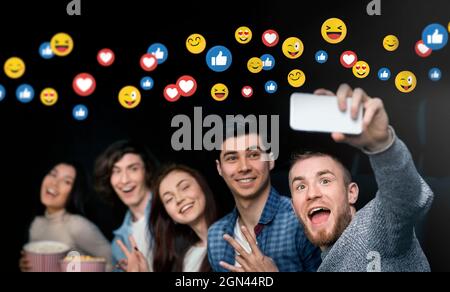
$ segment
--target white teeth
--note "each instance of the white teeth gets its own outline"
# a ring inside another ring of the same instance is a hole
[[[309,213],[309,217],[310,216],[315,213],[319,211],[325,211],[326,209],[321,207],[320,208],[316,208],[312,209]]]
[[[124,192],[129,192],[134,188],[132,187],[126,187],[121,190]]]
[[[193,207],[193,203],[191,204],[189,204],[183,207],[180,211],[181,215],[183,213],[192,207]]]
[[[57,194],[55,190],[51,188],[49,188],[47,189],[47,193],[48,193],[53,196],[56,196]]]
[[[244,183],[248,183],[255,180],[254,178],[250,178],[246,179],[242,179],[238,180],[240,182]]]

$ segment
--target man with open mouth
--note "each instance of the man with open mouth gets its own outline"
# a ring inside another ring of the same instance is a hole
[[[318,270],[322,272],[375,271],[392,272],[415,271],[430,272],[430,266],[415,234],[414,227],[418,220],[426,214],[433,201],[433,193],[418,173],[408,149],[389,125],[389,119],[382,101],[378,99],[369,97],[362,89],[353,89],[344,84],[339,89],[337,94],[340,108],[344,113],[347,109],[346,97],[353,97],[352,117],[356,119],[359,106],[363,106],[365,110],[363,121],[363,133],[358,136],[349,136],[333,132],[332,137],[336,142],[349,144],[365,152],[369,157],[379,189],[374,199],[357,212],[355,208],[359,192],[358,185],[352,181],[350,173],[338,159],[328,154],[310,152],[296,155],[289,174],[289,180],[294,209],[303,224],[309,240],[322,250],[322,263]],[[324,95],[334,95],[331,91],[319,90],[315,94]]]

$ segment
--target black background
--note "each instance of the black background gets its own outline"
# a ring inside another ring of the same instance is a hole
[[[409,147],[420,171],[436,192],[436,201],[419,234],[434,271],[450,271],[450,231],[448,227],[450,203],[449,169],[450,161],[450,63],[449,46],[425,59],[419,58],[414,52],[414,44],[420,39],[423,28],[431,23],[438,22],[446,26],[449,21],[450,2],[445,0],[411,1],[382,1],[382,16],[367,16],[366,9],[369,0],[327,1],[182,2],[164,1],[82,1],[82,16],[66,16],[67,1],[16,1],[12,4],[2,0],[0,7],[0,64],[13,55],[23,58],[27,66],[26,74],[19,80],[12,80],[0,72],[0,83],[7,89],[7,96],[0,104],[0,148],[2,160],[0,180],[2,200],[1,212],[7,256],[2,269],[16,270],[18,257],[34,205],[38,200],[40,183],[48,168],[60,159],[71,158],[80,160],[91,174],[95,158],[111,143],[119,139],[132,138],[144,141],[161,161],[176,161],[186,163],[202,171],[208,179],[225,213],[233,206],[232,197],[216,172],[213,154],[200,151],[174,152],[170,146],[171,137],[175,130],[169,126],[175,114],[193,115],[194,106],[202,106],[204,114],[258,114],[280,115],[280,158],[273,174],[274,184],[286,194],[286,167],[291,151],[300,148],[324,148],[339,155],[351,169],[362,188],[361,206],[373,196],[375,188],[366,158],[350,147],[333,143],[328,135],[297,133],[289,129],[289,95],[296,91],[288,85],[286,78],[290,70],[299,68],[307,74],[307,81],[300,91],[311,92],[320,86],[334,90],[343,82],[365,89],[369,94],[383,98],[395,129]],[[207,39],[208,47],[226,45],[233,52],[233,65],[226,73],[213,73],[205,64],[205,53],[193,56],[185,49],[185,40],[192,33],[201,33]],[[39,45],[59,32],[67,32],[74,38],[75,49],[68,57],[45,60],[38,55]],[[108,237],[121,221],[122,210],[106,206],[92,194],[88,217],[100,226]],[[144,99],[136,110],[124,110],[117,101],[117,93],[126,85],[139,86],[140,79],[148,75],[155,80],[155,87],[149,92],[141,91]],[[199,84],[197,94],[170,105],[161,95],[164,87],[186,74],[194,76]],[[378,68],[389,66],[394,74],[407,69],[415,72],[419,81],[416,90],[410,94],[402,94],[395,89],[394,81],[380,82],[376,75]],[[22,82],[33,85],[37,96],[44,87],[55,87],[61,97],[54,107],[47,108],[40,103],[38,96],[29,104],[20,104],[15,97],[15,90]],[[346,50],[353,50],[371,65],[372,72],[367,79],[358,80],[339,64],[339,55]],[[322,22],[331,17],[338,17],[345,21],[349,31],[345,42],[331,46],[323,40],[320,33]],[[169,51],[169,59],[154,71],[148,74],[139,67],[139,60],[150,45],[157,42],[165,44]],[[70,87],[74,76],[82,72],[90,72],[97,80],[97,89],[91,97],[78,97]],[[267,53],[274,55],[277,64],[274,70],[253,75],[246,69],[247,59]],[[281,52],[281,42],[290,36],[300,37],[305,45],[305,52],[299,60],[288,60]],[[223,103],[214,102],[209,93],[211,86],[219,82],[227,84],[231,92],[230,97]],[[111,48],[117,55],[113,67],[103,68],[96,62],[96,53],[103,48]],[[235,41],[234,32],[241,25],[249,26],[254,34],[252,42],[244,47]],[[268,29],[276,29],[282,41],[274,48],[266,48],[261,41],[261,34]],[[402,43],[395,53],[387,53],[380,44],[386,34],[396,34]],[[87,105],[90,111],[89,120],[82,122],[74,121],[71,113],[73,106],[80,103]],[[439,83],[428,80],[428,70],[437,66],[445,74]],[[263,85],[270,79],[278,81],[279,91],[273,95],[265,94]],[[315,51],[325,49],[330,57],[326,64],[320,65],[314,61]],[[244,85],[251,85],[255,91],[254,97],[247,101],[239,93]]]

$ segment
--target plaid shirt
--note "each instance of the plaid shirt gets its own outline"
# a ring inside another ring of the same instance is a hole
[[[293,210],[290,200],[286,197],[280,196],[276,190],[272,188],[258,225],[256,226],[255,231],[257,238],[258,246],[263,254],[273,259],[277,266],[280,272],[297,272],[302,271],[311,272],[315,272],[321,263],[320,250],[312,245],[305,236],[303,228]],[[238,218],[238,212],[236,207],[232,212],[211,226],[208,232],[208,258],[213,271],[218,272],[227,272],[219,264],[220,261],[224,261],[230,264],[234,265],[235,261],[235,250],[223,238],[224,234],[233,235],[236,222]]]

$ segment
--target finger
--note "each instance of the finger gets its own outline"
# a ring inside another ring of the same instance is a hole
[[[116,242],[124,254],[127,258],[131,255],[128,249],[120,239],[116,241]]]
[[[318,89],[313,93],[316,95],[334,96],[335,96],[335,92],[334,94],[332,91],[325,89]]]
[[[237,268],[239,267],[234,266],[222,261],[220,261],[219,264],[221,267],[231,272],[246,272],[241,268]]]
[[[135,250],[133,251],[137,251],[139,252],[138,246],[133,236],[131,234],[129,237],[129,240],[133,249]]]
[[[240,265],[245,272],[250,272],[252,271],[246,259],[241,255],[237,255],[235,258],[236,262]]]
[[[368,97],[364,90],[358,88],[354,90],[352,98],[351,117],[355,120],[357,119],[359,111],[363,102],[367,101]]]
[[[252,251],[255,255],[259,255],[260,253],[259,246],[258,248],[256,240],[253,236],[245,226],[242,226],[241,229],[243,234],[250,246],[252,250]]]
[[[238,242],[233,238],[227,234],[226,234],[223,236],[224,240],[225,240],[234,248],[237,253],[246,256],[244,255],[248,255],[248,254]]]
[[[366,103],[365,110],[363,121],[363,126],[366,128],[371,124],[374,118],[379,111],[383,108],[383,104],[381,100],[377,99],[373,99]]]
[[[347,98],[352,96],[353,95],[353,91],[351,87],[347,84],[341,84],[337,92],[338,102],[339,109],[344,112],[347,110]]]
[[[346,136],[345,134],[339,133],[332,133],[332,138],[335,142],[340,143],[341,143],[345,142],[347,137]]]

